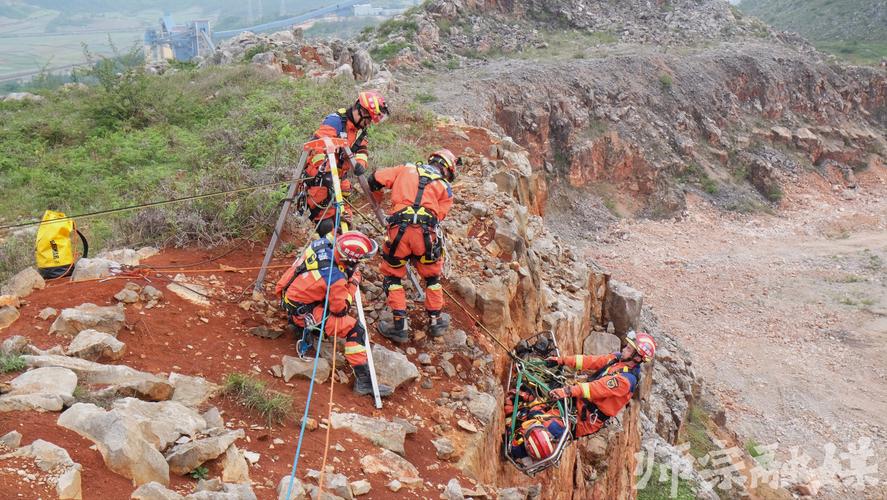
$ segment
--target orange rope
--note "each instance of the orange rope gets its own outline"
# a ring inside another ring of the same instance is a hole
[[[328,415],[327,419],[328,425],[326,431],[324,449],[319,479],[319,489],[318,498],[323,498],[323,482],[325,474],[325,468],[327,460],[331,430],[331,418],[336,372],[336,354],[338,341],[336,335],[330,336],[333,344],[330,385],[330,394],[328,406]],[[335,331],[338,331],[340,318],[336,317]]]

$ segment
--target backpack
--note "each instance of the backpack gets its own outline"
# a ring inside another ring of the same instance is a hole
[[[64,213],[48,210],[44,214],[41,223],[38,227],[35,249],[35,257],[38,270],[42,277],[46,279],[54,279],[70,275],[73,271],[77,258],[75,254],[72,233],[76,232],[80,237],[83,247],[83,257],[88,256],[88,242],[82,233],[77,229],[73,219],[67,218]]]

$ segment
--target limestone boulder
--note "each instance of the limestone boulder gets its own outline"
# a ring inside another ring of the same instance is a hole
[[[20,316],[19,310],[14,307],[10,306],[2,306],[0,309],[0,331],[8,327],[18,320]]]
[[[113,306],[101,307],[91,303],[85,303],[74,308],[64,308],[51,326],[49,332],[53,334],[69,337],[73,337],[82,331],[90,329],[106,333],[116,338],[119,331],[125,324],[125,312],[123,304]]]
[[[120,263],[110,260],[102,258],[81,258],[76,262],[74,270],[70,278],[76,282],[83,281],[96,280],[109,277],[120,271],[121,267]]]
[[[67,369],[55,367],[46,367],[25,372],[10,382],[10,391],[0,397],[0,412],[13,411],[61,411],[64,405],[72,400],[72,394],[77,385],[77,377],[75,373]]]
[[[190,376],[179,374],[174,372],[169,375],[168,381],[174,390],[171,399],[190,407],[198,407],[211,398],[219,394],[223,388],[217,384],[212,383],[201,377]]]
[[[283,374],[284,382],[288,382],[294,377],[304,378],[310,380],[313,371],[314,363],[314,359],[302,359],[297,357],[287,356],[282,357]],[[315,379],[317,383],[323,383],[330,378],[331,370],[331,365],[327,360],[322,357],[318,359],[317,370]]]
[[[332,412],[331,417],[331,424],[334,430],[347,429],[357,435],[369,440],[378,446],[402,455],[404,454],[404,442],[406,434],[405,428],[400,424],[382,419],[373,418],[353,413],[342,413]]]
[[[372,347],[374,365],[379,382],[395,389],[406,383],[410,382],[418,378],[420,374],[416,365],[409,361],[405,355],[395,351],[390,350],[379,344],[373,344]]]
[[[45,288],[45,281],[36,269],[32,267],[28,267],[14,275],[0,290],[0,294],[5,295],[14,295],[23,298],[29,295],[33,290]]]
[[[235,431],[220,431],[217,435],[201,438],[174,446],[167,452],[166,459],[170,467],[170,471],[175,474],[184,475],[189,473],[207,461],[215,459],[221,455],[238,439],[243,438],[245,434],[241,428]]]
[[[126,349],[126,345],[113,336],[106,333],[91,329],[81,331],[75,336],[68,348],[66,354],[75,357],[92,361],[97,361],[101,359],[116,360],[124,356]]]
[[[409,487],[421,487],[423,481],[414,465],[402,457],[390,451],[384,449],[378,454],[366,455],[360,458],[361,467],[364,473],[369,474],[384,474],[389,478]]]
[[[605,302],[605,318],[612,322],[616,334],[621,336],[626,334],[630,330],[638,330],[640,322],[641,312],[643,301],[643,296],[641,292],[620,281],[611,279],[608,283],[608,287]]]

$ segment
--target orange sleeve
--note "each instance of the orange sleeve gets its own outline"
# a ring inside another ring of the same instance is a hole
[[[275,287],[274,294],[279,297],[282,295],[283,289],[292,278],[297,266],[293,266],[288,269],[278,281]]]
[[[578,355],[562,357],[563,365],[570,367],[578,371],[593,371],[601,369],[616,357],[612,354],[608,354],[606,355]]]
[[[618,373],[589,382],[580,383],[570,387],[570,392],[573,397],[580,397],[590,400],[602,399],[612,397],[621,397],[627,395],[631,389],[631,385],[629,381]]]
[[[377,185],[380,185],[387,189],[391,189],[396,179],[400,173],[404,165],[400,165],[400,166],[378,169],[374,172],[373,177]]]
[[[353,301],[353,297],[350,288],[346,279],[339,279],[330,286],[329,303],[329,313],[334,316],[342,316],[346,315]]]
[[[439,220],[444,220],[452,207],[454,202],[454,197],[452,193],[452,189],[449,183],[446,183],[444,189],[440,190],[440,193],[438,201],[438,213],[436,214]]]

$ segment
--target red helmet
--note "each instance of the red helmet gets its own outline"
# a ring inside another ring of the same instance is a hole
[[[528,455],[535,460],[542,460],[551,456],[554,452],[555,447],[553,441],[553,437],[549,431],[541,424],[533,424],[524,433],[524,444]]]
[[[384,98],[378,90],[367,90],[359,93],[358,99],[356,104],[367,113],[373,124],[377,124],[387,118],[389,111]]]
[[[340,263],[355,264],[361,260],[371,258],[378,251],[378,244],[372,239],[358,231],[349,231],[339,235],[336,241],[335,254],[336,261]]]
[[[646,333],[642,332],[637,333],[632,330],[627,333],[626,341],[642,358],[644,362],[649,362],[654,358],[656,347],[655,341],[652,336]]]
[[[448,149],[440,149],[430,154],[428,160],[429,163],[436,163],[440,164],[449,170],[450,178],[455,178],[456,170],[456,166],[461,165],[461,161]]]

